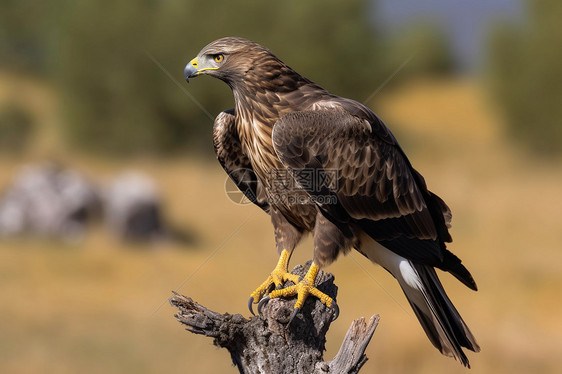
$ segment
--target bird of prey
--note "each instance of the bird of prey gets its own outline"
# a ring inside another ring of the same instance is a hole
[[[200,75],[207,75],[220,79],[230,86],[233,93],[235,107],[219,114],[215,119],[213,133],[216,156],[229,176],[243,193],[271,217],[279,259],[277,265],[263,284],[252,293],[248,305],[259,302],[258,308],[271,298],[297,295],[293,318],[309,295],[317,296],[327,307],[337,308],[335,301],[314,287],[318,270],[333,262],[341,254],[354,249],[384,268],[396,278],[430,341],[442,354],[452,357],[469,366],[463,347],[478,353],[479,347],[471,332],[446,294],[436,272],[436,268],[449,273],[473,290],[477,289],[475,281],[460,259],[447,249],[446,243],[452,241],[450,234],[451,211],[443,200],[429,190],[423,177],[413,167],[390,130],[369,108],[353,100],[336,96],[296,72],[278,58],[268,49],[254,42],[239,37],[226,37],[208,44],[184,67],[185,80]],[[313,235],[313,261],[306,275],[301,279],[289,273],[288,265],[292,252],[306,232]],[[296,285],[281,288],[288,279]]]

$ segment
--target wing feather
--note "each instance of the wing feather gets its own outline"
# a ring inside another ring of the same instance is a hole
[[[447,228],[438,227],[426,200],[431,196],[419,174],[413,169],[392,135],[377,117],[366,118],[363,111],[355,111],[364,117],[358,117],[333,105],[329,110],[317,105],[314,110],[290,113],[284,116],[275,124],[273,132],[273,143],[278,156],[285,166],[294,171],[311,169],[338,174],[335,186],[329,186],[326,181],[319,181],[309,193],[318,196],[327,191],[337,197],[337,204],[317,203],[323,212],[333,220],[341,222],[353,221],[377,241],[403,256],[420,262],[437,266],[443,262],[445,249],[443,241],[451,236],[443,238],[442,232]],[[308,173],[295,173],[298,180]],[[298,181],[303,185],[310,185],[310,181]],[[442,212],[441,221],[446,222]]]
[[[216,155],[219,162],[228,175],[249,200],[264,210],[269,213],[270,208],[264,195],[263,186],[256,176],[253,168],[249,159],[243,150],[235,124],[235,111],[232,109],[220,113],[215,120],[213,128],[213,142]]]

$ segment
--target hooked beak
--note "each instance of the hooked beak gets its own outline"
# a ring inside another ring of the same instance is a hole
[[[197,58],[194,58],[188,63],[184,69],[184,75],[185,79],[189,84],[189,78],[196,76],[199,72],[198,67],[198,63]]]

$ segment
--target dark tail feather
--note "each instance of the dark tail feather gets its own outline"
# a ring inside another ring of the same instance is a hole
[[[478,353],[480,349],[474,337],[456,309],[446,294],[433,268],[425,265],[416,264],[409,262],[417,273],[421,281],[421,293],[423,297],[423,302],[420,302],[421,298],[417,295],[412,294],[412,288],[404,289],[406,295],[418,319],[432,344],[444,355],[453,357],[458,360],[466,367],[470,367],[468,359],[461,348],[463,347]]]
[[[441,266],[441,269],[447,271],[452,274],[456,278],[472,290],[477,291],[477,286],[471,274],[466,267],[462,264],[460,259],[452,253],[445,249],[444,256],[443,266]]]

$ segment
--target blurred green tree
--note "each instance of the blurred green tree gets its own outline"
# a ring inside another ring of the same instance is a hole
[[[58,20],[63,14],[60,7],[67,2],[63,0],[52,0],[48,2],[40,2],[32,0],[2,0],[0,7],[0,68],[44,74],[50,69],[52,63],[56,63],[57,45]]]
[[[395,36],[390,38],[386,41],[387,59],[387,70],[396,70],[398,67],[403,66],[393,83],[396,84],[401,82],[408,81],[416,77],[424,76],[434,77],[448,75],[455,72],[455,65],[452,52],[449,47],[446,33],[435,24],[426,22],[424,23],[416,23],[405,29]]]
[[[239,36],[254,40],[266,46],[297,71],[336,94],[363,101],[415,50],[415,57],[400,76],[410,77],[408,72],[441,71],[448,69],[449,59],[442,37],[431,30],[413,30],[403,38],[389,44],[367,16],[374,0],[290,0],[280,1],[246,0],[216,0],[212,2],[185,0],[118,2],[106,0],[83,0],[76,2],[57,0],[42,3],[29,0],[5,0],[0,15],[0,66],[20,67],[54,77],[62,97],[64,120],[61,127],[67,141],[77,149],[108,154],[166,154],[191,150],[211,152],[211,125],[217,112],[233,107],[232,96],[227,86],[217,80],[201,78],[188,85],[183,81],[183,67],[207,43],[224,36]]]
[[[559,18],[562,17],[562,2],[555,0],[528,1],[528,20],[523,26],[503,25],[495,30],[490,45],[489,79],[494,95],[504,111],[507,119],[509,132],[520,144],[524,144],[537,153],[548,156],[560,154],[562,150],[562,31]]]

